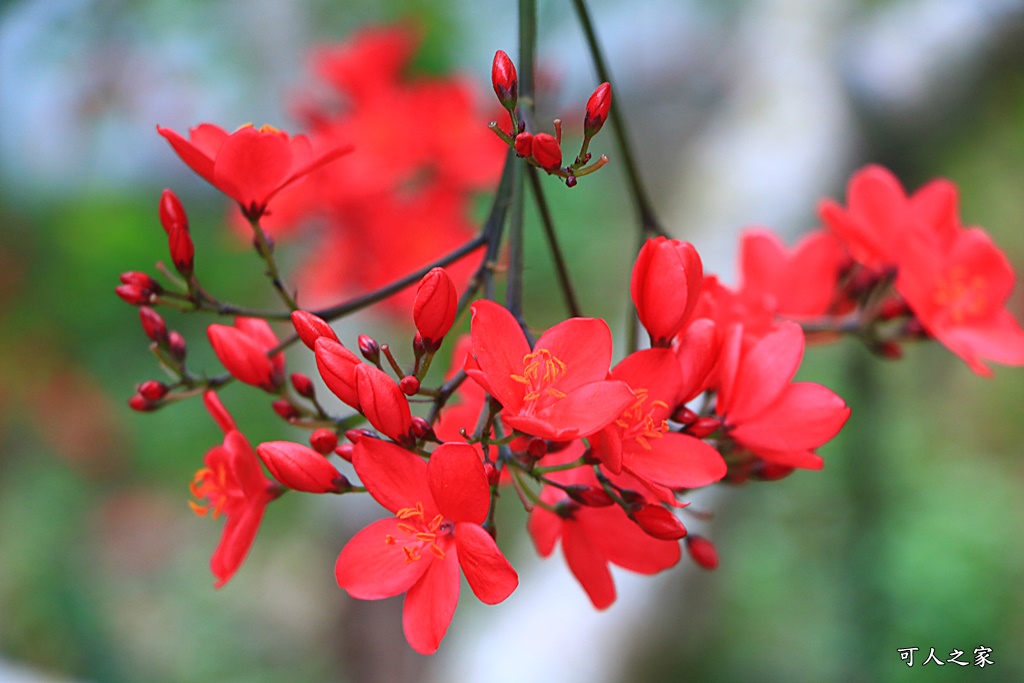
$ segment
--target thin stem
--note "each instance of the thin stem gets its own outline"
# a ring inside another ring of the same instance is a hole
[[[656,217],[653,207],[642,181],[618,101],[616,95],[611,102],[609,121],[617,138],[630,191],[638,217],[640,230],[644,237],[652,235],[667,235]],[[599,80],[613,84],[612,93],[618,92],[614,85],[589,14],[585,0],[573,0]]]
[[[273,249],[257,218],[250,218],[250,224],[254,232],[256,249],[267,265],[267,274],[271,279],[273,285],[284,303],[292,311],[298,309],[298,305],[293,297],[283,285],[273,253]]]
[[[537,169],[528,166],[527,171],[531,189],[541,218],[543,231],[556,266],[556,272],[570,315],[574,317],[580,317],[582,313],[573,287],[569,275],[567,265],[556,234],[550,210],[545,198]]]
[[[506,306],[519,323],[521,327],[525,327],[522,310],[523,296],[524,254],[524,207],[523,176],[526,166],[520,163],[513,175],[512,188],[511,211],[509,221],[509,268],[507,281]]]

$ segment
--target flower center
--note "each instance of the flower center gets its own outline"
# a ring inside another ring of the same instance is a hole
[[[441,536],[450,534],[454,526],[451,522],[447,522],[441,514],[437,514],[432,519],[427,520],[422,502],[417,502],[415,506],[403,508],[398,511],[397,516],[400,521],[396,528],[401,534],[400,538],[387,533],[384,540],[387,546],[401,545],[406,558],[406,565],[421,559],[425,549],[440,559],[444,559],[446,554],[444,550],[438,542]]]
[[[526,354],[523,359],[524,369],[522,375],[510,374],[511,379],[526,386],[527,390],[523,400],[528,403],[535,401],[545,395],[557,399],[564,398],[566,394],[551,386],[566,373],[567,365],[546,349],[539,349],[534,352]]]
[[[215,520],[219,515],[228,497],[227,492],[228,487],[227,474],[227,468],[223,465],[219,465],[214,468],[208,467],[201,468],[195,473],[194,478],[190,485],[190,491],[197,500],[206,500],[207,504],[200,504],[193,501],[188,501],[192,510],[199,516],[206,516],[212,509],[212,516]]]
[[[934,297],[935,303],[947,310],[951,320],[955,324],[961,324],[966,320],[976,317],[984,312],[988,306],[988,300],[985,278],[980,273],[969,274],[963,266],[956,266],[951,269],[939,280]]]
[[[652,450],[648,439],[657,438],[662,438],[669,428],[667,420],[656,421],[653,417],[653,410],[657,408],[667,409],[668,405],[661,400],[653,401],[647,406],[649,390],[643,389],[633,389],[637,399],[613,423],[623,429],[623,441],[633,439],[645,450]]]

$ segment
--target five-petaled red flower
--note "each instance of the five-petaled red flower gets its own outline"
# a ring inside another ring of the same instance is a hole
[[[382,599],[405,592],[403,627],[408,643],[422,655],[436,652],[454,614],[458,600],[460,566],[474,594],[486,604],[497,604],[509,596],[518,585],[518,576],[482,525],[490,509],[490,492],[484,467],[475,448],[467,444],[443,444],[434,451],[428,464],[411,452],[389,442],[367,438],[356,443],[352,463],[370,495],[396,516],[374,522],[355,535],[341,551],[336,564],[337,583],[356,599]]]

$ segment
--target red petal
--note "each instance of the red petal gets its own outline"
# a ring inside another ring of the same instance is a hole
[[[189,167],[208,182],[214,185],[214,158],[221,145],[214,142],[219,136],[221,144],[227,137],[227,133],[221,129],[211,124],[203,124],[192,130],[191,134],[194,140],[187,140],[173,130],[157,126],[158,133],[167,139],[172,148]]]
[[[360,408],[372,425],[383,433],[398,442],[408,435],[412,425],[410,406],[406,397],[396,382],[389,376],[378,368],[362,363],[354,367],[355,379]]]
[[[589,597],[595,608],[604,610],[615,601],[616,595],[615,588],[606,557],[598,548],[580,524],[570,523],[565,525],[562,542],[564,555],[571,570]],[[587,514],[590,510],[585,511],[581,510],[579,514]]]
[[[634,447],[629,448],[624,456],[623,467],[638,476],[671,488],[697,488],[720,480],[726,474],[727,466],[718,451],[703,441],[687,435],[669,432],[659,439],[649,439],[650,451]]]
[[[492,537],[480,525],[466,522],[456,524],[455,539],[459,562],[470,586],[477,598],[486,604],[497,604],[506,599],[518,587],[518,575],[500,550]]]
[[[625,381],[636,393],[645,388],[649,394],[645,409],[652,410],[652,416],[656,421],[668,416],[668,412],[676,404],[682,381],[679,364],[674,351],[667,348],[652,348],[632,353],[619,362],[611,372],[611,379]],[[668,407],[651,408],[654,401],[660,401],[666,403]]]
[[[266,478],[259,461],[251,445],[242,433],[238,431],[232,431],[225,435],[224,445],[230,454],[229,466],[239,484],[246,499],[253,501],[267,497],[267,488],[272,482]]]
[[[731,433],[732,437],[755,452],[761,449],[784,451],[813,449],[827,442],[842,428],[849,416],[850,410],[839,396],[824,386],[806,382],[797,382],[787,388],[777,402],[748,421],[736,424]]]
[[[338,342],[324,336],[317,339],[314,345],[317,365],[319,372],[330,390],[345,403],[354,408],[359,409],[359,402],[354,369],[362,364],[358,357]]]
[[[524,368],[523,359],[531,350],[516,320],[507,309],[491,301],[478,300],[471,307],[472,314],[471,331],[473,343],[473,353],[493,395],[507,411],[516,412],[520,410],[525,392],[524,385],[512,380],[512,375],[522,375]]]
[[[400,510],[422,502],[429,519],[438,511],[427,484],[427,464],[419,457],[395,444],[373,438],[360,438],[353,448],[353,464],[362,483],[374,499],[395,515]]]
[[[224,142],[214,163],[214,184],[226,194],[247,208],[251,205],[263,206],[272,194],[286,182],[291,171],[292,154],[286,134],[278,132],[263,132],[252,127],[245,127],[231,134]]]
[[[420,579],[432,564],[436,562],[433,555],[424,554],[423,558],[417,561],[407,562],[406,554],[398,543],[388,544],[385,539],[389,536],[398,537],[404,536],[398,529],[399,519],[393,517],[374,522],[357,533],[343,548],[336,562],[335,572],[338,585],[355,598],[368,600],[386,598],[405,592]]]
[[[557,432],[569,432],[571,437],[561,436],[555,437],[556,441],[578,436],[587,436],[605,427],[615,419],[630,405],[636,400],[633,391],[622,381],[599,381],[577,388],[538,414],[536,418],[549,422]],[[510,425],[512,416],[506,418]]]
[[[433,452],[428,464],[427,473],[430,490],[440,511],[446,519],[457,522],[468,522],[481,525],[486,519],[490,508],[490,490],[483,464],[476,449],[469,444],[449,443],[440,446]]]
[[[995,313],[990,319],[966,325],[933,330],[936,338],[964,360],[975,372],[983,376],[991,376],[991,370],[980,362],[980,358],[988,359],[998,363],[1017,366],[1024,365],[1024,331],[1009,312],[1002,310]]]
[[[265,504],[246,507],[240,514],[230,516],[227,520],[220,541],[210,561],[211,572],[217,577],[216,588],[220,588],[230,580],[244,561],[256,537],[265,509]]]
[[[458,564],[454,546],[444,560],[433,560],[421,579],[408,590],[404,604],[403,619],[403,627],[406,638],[412,648],[421,654],[429,655],[436,651],[447,630],[457,606],[460,581]]]
[[[216,392],[212,390],[206,390],[203,395],[204,404],[212,417],[225,434],[238,429],[232,417],[220,400]]]
[[[531,512],[527,523],[527,527],[538,553],[542,557],[548,557],[553,551],[556,543],[562,532],[563,518],[540,506],[535,506]],[[542,490],[541,497],[544,502],[552,504],[566,497],[553,487],[546,487]]]
[[[567,394],[580,386],[606,379],[608,375],[612,353],[612,336],[605,320],[589,318],[571,318],[556,325],[542,334],[535,345],[533,350],[546,349],[555,357],[567,364],[566,373],[549,386]]]
[[[681,551],[678,542],[655,539],[644,532],[617,507],[589,509],[586,514],[580,516],[580,523],[587,529],[587,533],[610,562],[629,570],[648,575],[654,574],[675,565],[681,557]]]
[[[729,424],[738,424],[765,409],[779,397],[795,374],[801,360],[804,348],[804,335],[799,325],[791,322],[783,322],[777,331],[768,334],[743,354],[736,372],[728,414]]]
[[[213,349],[218,358],[231,375],[243,383],[258,387],[271,388],[274,383],[274,366],[266,355],[265,350],[246,334],[237,328],[212,323],[208,328],[208,338]]]

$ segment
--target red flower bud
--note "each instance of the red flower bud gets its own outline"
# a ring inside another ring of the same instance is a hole
[[[167,329],[164,319],[154,310],[146,306],[141,306],[139,310],[140,321],[144,331],[148,338],[153,341],[159,343],[167,342]]]
[[[131,305],[139,306],[151,303],[156,295],[151,290],[142,288],[133,284],[124,284],[115,288],[115,293],[123,300]]]
[[[312,381],[308,376],[302,373],[296,372],[291,374],[290,379],[293,387],[298,394],[306,398],[313,398],[315,391]]]
[[[692,244],[678,240],[659,237],[646,241],[635,262],[631,278],[631,295],[641,322],[651,337],[652,346],[669,346],[672,338],[687,324],[697,302],[703,278],[703,267],[699,256]]]
[[[529,440],[527,447],[527,454],[532,458],[539,459],[548,453],[548,442],[544,439],[534,437]]]
[[[413,317],[415,325],[428,350],[436,349],[442,339],[451,328],[456,317],[458,298],[455,285],[444,268],[435,267],[422,278],[418,287],[413,306]]]
[[[179,332],[173,330],[168,333],[168,347],[172,357],[180,361],[186,357],[187,352],[187,348],[185,340]]]
[[[331,453],[338,445],[338,438],[335,432],[326,428],[318,428],[309,437],[311,447],[318,453],[325,456]]]
[[[717,550],[714,544],[709,540],[701,536],[694,535],[686,537],[686,546],[688,551],[694,562],[703,568],[709,570],[713,570],[717,568],[719,561]]]
[[[284,356],[280,353],[268,358],[267,352],[278,345],[278,339],[266,321],[256,318],[237,317],[233,327],[216,324],[208,326],[208,338],[218,358],[232,376],[244,383],[259,387],[269,392],[275,392],[283,380]]]
[[[279,415],[283,419],[290,421],[299,417],[300,413],[298,409],[286,399],[279,399],[272,402],[271,406],[275,413]]]
[[[138,393],[129,398],[128,404],[131,409],[140,412],[150,412],[158,408],[159,404],[146,398]]]
[[[691,409],[684,405],[678,407],[671,417],[671,421],[684,425],[689,425],[698,419],[699,415]]]
[[[353,445],[348,443],[339,445],[334,451],[335,453],[348,462],[351,462],[353,457],[354,449]]]
[[[357,341],[358,347],[362,356],[371,363],[378,364],[380,357],[380,346],[377,341],[365,334],[360,334]]]
[[[654,504],[649,504],[643,506],[633,514],[633,519],[645,533],[655,538],[663,540],[677,540],[683,538],[687,532],[685,527],[679,519],[662,505]]]
[[[339,490],[339,479],[341,475],[322,455],[311,449],[300,444],[283,441],[261,443],[257,448],[257,453],[275,479],[288,488],[309,493],[327,493]]]
[[[426,419],[418,416],[413,416],[412,421],[412,433],[415,438],[419,440],[436,440],[436,437],[430,424]]]
[[[533,138],[532,151],[532,155],[536,162],[545,170],[551,172],[557,171],[561,165],[562,157],[562,152],[559,143],[554,136],[546,133],[539,133]]]
[[[378,436],[371,430],[363,428],[352,429],[345,432],[345,436],[352,444],[356,444],[362,438],[375,438]]]
[[[188,231],[189,226],[188,223],[187,215],[179,199],[173,191],[168,188],[163,190],[160,200],[159,207],[159,217],[164,230],[170,235],[176,230],[182,229]]]
[[[329,324],[321,318],[307,311],[297,310],[291,314],[291,319],[298,335],[304,344],[311,350],[315,350],[315,342],[322,337],[338,342],[338,337]]]
[[[163,290],[159,283],[155,281],[152,277],[145,273],[136,271],[130,271],[120,274],[120,281],[126,285],[132,285],[138,288],[148,290],[157,294],[161,293]]]
[[[882,341],[876,343],[871,346],[871,350],[877,355],[882,358],[890,360],[898,360],[902,358],[903,352],[899,343],[892,341]]]
[[[194,267],[194,245],[191,236],[187,229],[181,228],[175,228],[170,233],[168,239],[169,250],[172,261],[179,273],[187,278],[193,273]]]
[[[751,469],[751,476],[762,481],[776,481],[787,477],[796,470],[792,467],[758,459],[753,465]]]
[[[138,394],[147,400],[152,401],[158,401],[164,397],[169,392],[169,387],[165,384],[156,380],[148,380],[137,387]]]
[[[330,390],[346,404],[358,410],[360,406],[355,377],[355,368],[364,364],[356,356],[339,342],[324,337],[317,340],[314,346],[317,366],[322,377]]]
[[[355,375],[360,408],[370,424],[382,433],[400,443],[408,442],[411,436],[412,418],[408,401],[397,384],[384,372],[372,366],[360,363],[355,369]]]
[[[414,376],[405,376],[400,381],[400,387],[403,393],[408,396],[413,396],[419,391],[420,383],[418,379]]]
[[[593,93],[587,102],[584,123],[584,136],[590,138],[597,134],[608,117],[611,104],[611,88],[609,83],[605,82],[600,85]]]
[[[613,500],[603,488],[581,485],[571,485],[564,489],[568,496],[573,500],[583,505],[593,507],[607,507],[614,504]]]
[[[515,67],[508,55],[502,50],[498,50],[495,54],[492,66],[492,85],[499,101],[505,109],[512,110],[516,106],[518,94],[518,79]]]
[[[487,461],[483,463],[485,473],[487,477],[488,485],[492,487],[498,485],[500,478],[500,472],[491,461]]]
[[[514,142],[515,152],[521,157],[528,157],[532,156],[533,150],[534,136],[528,132],[522,132],[517,135]]]

